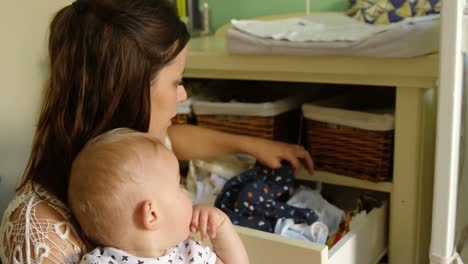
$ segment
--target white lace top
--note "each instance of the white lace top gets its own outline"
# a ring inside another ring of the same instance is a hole
[[[70,221],[70,213],[64,204],[54,196],[48,192],[42,189],[37,190],[38,194],[45,199],[43,201],[32,189],[32,185],[28,182],[21,191],[15,196],[4,213],[0,229],[0,258],[4,264],[21,264],[25,263],[29,264],[52,263],[79,263],[82,254],[82,250],[76,241],[70,239],[71,235],[77,238],[77,234],[73,226]],[[44,211],[52,213],[53,219],[50,214],[41,216]]]
[[[36,190],[40,197],[33,191],[31,183],[27,183],[16,195],[11,202],[4,213],[0,228],[0,259],[3,264],[20,264],[63,263],[68,264],[79,263],[84,249],[75,229],[70,220],[71,213],[63,202],[50,193],[43,189]],[[172,151],[172,146],[169,137],[166,137],[164,144]]]

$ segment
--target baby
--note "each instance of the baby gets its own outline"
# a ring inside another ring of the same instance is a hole
[[[125,129],[116,129],[97,137],[89,142],[78,155],[72,166],[69,187],[69,205],[87,237],[100,246],[82,257],[81,263],[101,263],[110,264],[125,263],[138,264],[161,263],[227,263],[241,264],[249,262],[246,251],[229,218],[221,211],[216,208],[207,206],[193,206],[187,191],[179,185],[180,176],[178,162],[174,154],[155,138],[148,134]],[[202,239],[209,237],[213,246],[213,250],[189,238],[189,233],[199,231]]]

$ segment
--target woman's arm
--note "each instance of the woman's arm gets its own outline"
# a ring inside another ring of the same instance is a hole
[[[291,163],[297,173],[301,167],[300,159],[304,162],[306,167],[311,174],[313,171],[313,162],[308,151],[303,148],[302,146],[252,137],[225,133],[201,127],[188,125],[175,125],[169,128],[169,136],[171,140],[174,153],[180,160],[201,159],[205,159],[224,154],[243,152],[253,156],[259,161],[273,168],[277,168],[281,166],[281,161],[285,160]]]

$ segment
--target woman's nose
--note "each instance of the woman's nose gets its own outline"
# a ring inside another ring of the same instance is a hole
[[[180,85],[177,92],[177,102],[181,102],[187,99],[187,93],[184,86],[182,85]]]

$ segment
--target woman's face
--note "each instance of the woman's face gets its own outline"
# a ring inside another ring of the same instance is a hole
[[[187,48],[186,46],[176,57],[171,63],[162,68],[156,77],[151,81],[151,112],[149,129],[149,133],[155,135],[159,140],[163,141],[167,135],[167,129],[171,124],[171,120],[176,114],[176,104],[183,101],[188,97],[182,82],[183,73],[185,66]]]

